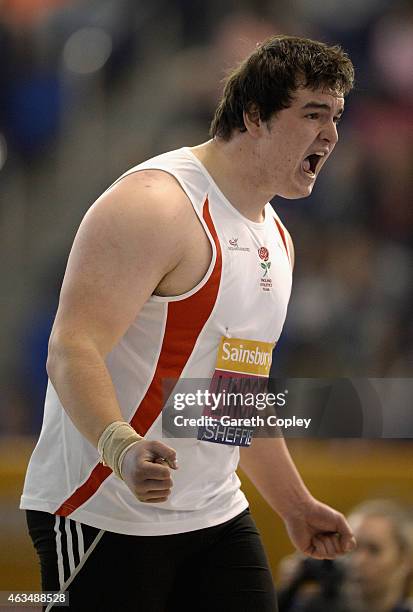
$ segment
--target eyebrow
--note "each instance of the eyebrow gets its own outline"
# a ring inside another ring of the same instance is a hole
[[[331,107],[329,104],[312,101],[310,101],[303,106],[302,109],[308,109],[310,108],[331,111]],[[344,107],[343,107],[338,110],[337,114],[340,115],[344,112]]]

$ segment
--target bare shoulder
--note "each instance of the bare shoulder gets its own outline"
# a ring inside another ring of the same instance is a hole
[[[134,171],[120,178],[105,193],[110,194],[114,192],[128,192],[130,195],[146,193],[150,197],[161,197],[168,196],[173,197],[176,202],[184,201],[187,197],[177,180],[173,175],[165,171],[154,169],[148,169]]]
[[[177,265],[184,251],[184,236],[182,230],[193,214],[193,209],[188,197],[173,176],[165,172],[154,170],[146,170],[132,173],[122,178],[106,191],[91,207],[83,219],[77,238],[79,242],[83,236],[89,241],[99,243],[100,237],[123,253],[133,255],[136,249],[143,255],[150,252],[152,265],[158,264],[158,269],[164,274]]]
[[[170,222],[179,217],[190,214],[191,210],[189,199],[175,178],[167,172],[156,170],[144,170],[134,172],[121,178],[100,197],[91,208],[89,213],[96,214],[111,215],[112,213],[121,218],[125,216],[127,220],[139,219],[143,223],[147,218],[151,223],[155,221],[162,226],[167,225],[170,229]]]
[[[93,336],[103,353],[107,352],[130,324],[163,278],[180,264],[185,250],[185,237],[182,228],[186,226],[192,207],[187,197],[173,177],[162,172],[144,171],[125,176],[103,194],[88,210],[79,228],[72,247],[63,284],[55,326],[55,330],[64,333]]]

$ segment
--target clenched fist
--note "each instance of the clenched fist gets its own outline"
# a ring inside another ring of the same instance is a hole
[[[166,501],[170,494],[173,483],[171,477],[171,469],[177,469],[176,456],[176,451],[159,441],[149,441],[142,439],[134,444],[125,454],[122,462],[121,469],[122,476],[124,481],[136,497],[142,502],[159,503]]]

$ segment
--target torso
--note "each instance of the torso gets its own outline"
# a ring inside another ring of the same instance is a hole
[[[265,223],[253,222],[242,216],[225,198],[206,171],[186,148],[151,159],[130,170],[127,174],[148,170],[175,177],[177,186],[189,198],[187,207],[178,191],[178,204],[165,182],[165,206],[177,206],[182,229],[182,249],[180,243],[169,270],[105,361],[114,386],[123,418],[149,440],[162,440],[165,423],[163,418],[170,408],[163,383],[173,380],[184,389],[188,381],[208,387],[217,369],[223,341],[236,348],[248,342],[249,355],[269,355],[273,345],[278,341],[285,318],[291,287],[291,264],[284,233],[270,205],[265,206]],[[31,459],[22,500],[22,507],[64,515],[106,530],[135,535],[164,535],[204,528],[229,520],[248,506],[235,472],[240,450],[227,441],[214,443],[195,436],[171,438],[171,444],[177,451],[180,468],[174,475],[173,493],[168,501],[158,505],[138,503],[128,488],[99,462],[99,454],[73,425],[53,387],[49,383],[42,434]],[[245,351],[231,351],[231,361],[236,361],[239,368],[247,358],[247,374],[254,376],[255,367]]]

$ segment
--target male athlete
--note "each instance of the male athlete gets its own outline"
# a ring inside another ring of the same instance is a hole
[[[312,497],[294,467],[282,438],[256,438],[248,448],[242,438],[208,439],[204,437],[162,439],[163,382],[167,379],[214,379],[222,371],[258,376],[268,375],[270,352],[281,334],[291,289],[293,249],[289,234],[268,202],[276,195],[291,199],[310,196],[317,176],[337,142],[337,124],[353,82],[353,65],[341,49],[298,37],[274,36],[262,44],[230,75],[211,127],[211,140],[198,146],[169,152],[134,167],[114,183],[92,206],[82,222],[71,251],[51,338],[47,368],[50,379],[41,436],[30,460],[21,505],[27,512],[30,533],[40,558],[43,591],[68,591],[71,610],[170,612],[184,609],[265,612],[277,610],[271,575],[263,548],[236,473],[240,455],[242,468],[283,521],[296,548],[316,559],[331,559],[354,548],[354,536],[342,515]],[[261,364],[241,356],[264,355]]]

